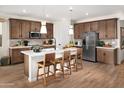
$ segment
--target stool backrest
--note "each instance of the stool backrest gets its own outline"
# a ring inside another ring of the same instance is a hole
[[[64,60],[70,60],[70,51],[64,51]]]
[[[45,57],[45,62],[55,62],[55,53],[48,53],[50,54],[46,54]]]
[[[83,52],[82,48],[77,48],[77,55],[78,57],[82,57],[82,52]]]

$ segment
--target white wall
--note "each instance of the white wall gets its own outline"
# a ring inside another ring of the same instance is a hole
[[[69,28],[69,24],[71,23],[67,20],[63,20],[55,22],[54,23],[54,38],[56,38],[56,45],[58,48],[60,43],[62,47],[68,43],[69,43],[70,39],[69,32],[68,34]]]
[[[5,22],[3,22],[2,35],[2,47],[0,47],[0,58],[3,56],[8,56],[9,54],[9,24],[8,23],[10,22],[7,21]]]

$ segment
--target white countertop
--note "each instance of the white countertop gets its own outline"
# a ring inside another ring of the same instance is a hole
[[[78,48],[74,48],[60,49],[55,50],[52,48],[48,48],[50,49],[44,49],[40,52],[33,52],[33,50],[31,50],[21,51],[21,53],[32,57],[37,56],[41,56],[47,53],[54,53],[54,52],[58,54],[60,54],[64,52],[65,51],[70,50],[72,55],[74,53],[75,53],[77,49]]]
[[[13,49],[24,48],[31,48],[33,46],[12,46],[14,47],[10,47],[8,48]]]
[[[97,46],[96,48],[100,48],[107,49],[117,49],[117,47],[101,47]]]

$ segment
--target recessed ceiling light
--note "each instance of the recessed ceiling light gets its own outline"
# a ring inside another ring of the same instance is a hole
[[[47,19],[49,16],[47,13],[46,15]]]
[[[22,12],[25,13],[27,12],[26,9],[23,9]]]
[[[88,14],[90,13],[85,13],[86,16],[90,15]]]

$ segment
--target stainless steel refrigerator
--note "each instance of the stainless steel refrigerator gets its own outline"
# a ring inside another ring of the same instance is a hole
[[[97,42],[99,39],[99,34],[95,32],[87,32],[83,33],[82,37],[83,41],[82,39],[83,54],[83,59],[86,60],[96,62],[96,50]]]

